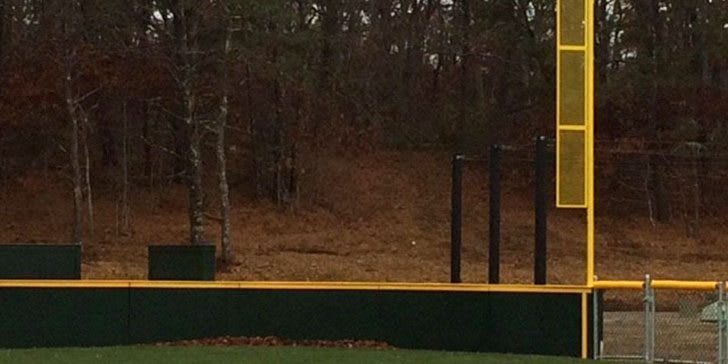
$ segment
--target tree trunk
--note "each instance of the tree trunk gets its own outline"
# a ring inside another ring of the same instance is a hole
[[[280,208],[286,203],[288,196],[288,192],[284,181],[285,153],[286,150],[284,140],[284,122],[282,112],[282,97],[281,84],[277,74],[273,81],[273,91],[274,117],[275,119],[273,132],[272,145],[269,145],[269,153],[272,152],[273,158],[274,177],[273,179],[274,193],[273,197]],[[278,60],[277,49],[274,52],[274,63],[277,64]]]
[[[596,60],[598,75],[597,79],[598,81],[597,86],[602,86],[606,83],[608,75],[608,66],[610,61],[610,39],[612,27],[613,27],[612,20],[614,16],[613,11],[608,10],[608,0],[599,0],[595,2],[595,12],[597,15],[596,27],[595,31],[597,41]]]
[[[88,115],[84,112],[82,112],[83,126],[83,148],[85,165],[84,172],[84,180],[86,195],[87,209],[89,232],[89,239],[93,240],[95,232],[95,228],[94,209],[92,187],[90,177],[90,169],[91,169],[89,148],[88,143],[90,126],[89,124]]]
[[[234,259],[234,255],[230,235],[230,207],[229,188],[226,170],[226,153],[225,132],[229,110],[229,105],[228,70],[227,63],[231,48],[232,26],[228,24],[224,48],[224,54],[222,62],[221,83],[221,88],[223,92],[219,108],[219,118],[217,128],[217,137],[216,150],[218,170],[218,183],[220,198],[221,218],[221,235],[222,259],[224,263],[232,263]]]
[[[202,162],[202,133],[200,121],[197,117],[197,100],[194,87],[198,76],[198,38],[197,20],[194,13],[194,8],[190,9],[190,3],[183,1],[175,1],[173,9],[174,13],[174,29],[177,46],[177,67],[181,71],[179,80],[182,102],[181,108],[184,110],[183,125],[182,129],[184,134],[185,150],[186,161],[184,174],[188,189],[188,213],[190,228],[190,244],[195,245],[204,244],[204,202],[202,176],[203,169]]]
[[[649,181],[650,190],[653,197],[655,214],[657,222],[662,223],[667,223],[670,219],[670,211],[665,179],[667,166],[664,161],[661,160],[660,156],[653,155],[649,157],[650,169],[651,173]]]
[[[72,175],[73,191],[73,221],[71,239],[73,244],[81,244],[83,237],[83,227],[82,204],[83,199],[82,192],[82,175],[79,157],[79,122],[76,110],[77,106],[72,87],[71,61],[69,51],[66,51],[65,59],[64,82],[64,93],[68,117],[71,123],[70,143],[69,154]]]
[[[473,110],[475,98],[473,84],[475,79],[473,76],[473,58],[471,40],[471,13],[470,0],[460,0],[455,3],[459,8],[459,25],[462,41],[461,39],[460,82],[460,102],[459,113],[454,127],[455,145],[462,151],[468,141],[470,122],[474,119]]]
[[[646,116],[648,128],[648,136],[653,141],[660,141],[660,130],[657,113],[658,107],[658,86],[657,81],[660,74],[660,63],[665,61],[661,59],[663,55],[661,49],[661,24],[659,6],[659,1],[655,0],[636,2],[637,13],[644,21],[645,31],[642,37],[642,47],[645,59],[640,60],[641,69],[643,74],[648,76],[645,82],[649,82],[645,97],[647,105]],[[649,162],[651,167],[650,186],[650,191],[653,197],[657,222],[666,223],[670,218],[670,209],[665,178],[667,170],[666,162],[656,153],[650,156]]]
[[[335,40],[339,32],[340,0],[325,0],[323,3],[323,11],[321,15],[322,40],[320,57],[319,80],[319,86],[324,94],[329,93],[331,85],[333,70],[337,65],[335,62],[336,49]]]
[[[185,106],[186,112],[185,123],[189,133],[188,146],[188,167],[187,175],[189,195],[190,244],[197,245],[203,244],[204,232],[204,202],[202,180],[201,132],[194,114],[196,99],[192,92],[188,83],[184,89]]]
[[[152,152],[150,143],[144,143],[144,175],[145,179],[149,182],[149,187],[153,187],[154,181],[153,173]],[[143,107],[144,111],[143,124],[143,128],[142,132],[144,140],[151,141],[150,132],[150,121],[151,117],[150,106],[149,102],[145,102]]]
[[[262,197],[266,195],[265,176],[264,170],[265,166],[263,157],[264,151],[262,139],[264,136],[260,131],[256,122],[254,106],[252,85],[253,81],[250,63],[248,60],[245,67],[246,76],[245,80],[246,88],[246,94],[248,121],[248,133],[251,141],[250,145],[255,171],[255,185],[257,196]]]
[[[125,100],[123,105],[122,122],[122,175],[121,181],[122,185],[121,194],[121,220],[119,232],[122,235],[127,236],[130,231],[130,220],[129,216],[130,214],[128,197],[129,193],[128,162],[128,109],[127,104],[129,103]]]

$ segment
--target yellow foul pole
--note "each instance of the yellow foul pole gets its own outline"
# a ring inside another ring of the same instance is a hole
[[[556,113],[556,203],[558,208],[584,209],[586,213],[586,259],[585,280],[588,287],[593,288],[595,279],[595,257],[594,149],[594,0],[557,0],[556,5],[556,54],[557,72],[556,98],[557,102]],[[586,358],[588,354],[588,309],[587,294],[582,294],[582,357]]]
[[[593,287],[595,275],[595,204],[594,197],[595,189],[594,166],[595,162],[594,147],[595,134],[594,129],[595,124],[594,105],[595,96],[594,87],[594,71],[595,67],[594,56],[594,0],[587,0],[586,3],[587,14],[586,19],[587,37],[586,48],[587,46],[586,68],[588,69],[587,76],[587,112],[588,116],[587,129],[587,192],[587,234],[586,243],[587,247],[586,268],[586,280],[589,287]]]
[[[557,180],[556,191],[558,208],[586,209],[586,285],[593,286],[595,270],[594,253],[594,73],[594,0],[557,0],[557,88],[556,92],[557,104],[556,112],[557,126]]]
[[[586,0],[586,7],[587,11],[586,20],[586,32],[587,36],[586,47],[586,65],[587,73],[586,78],[587,88],[587,95],[586,100],[587,106],[586,141],[587,151],[586,155],[587,173],[586,177],[587,185],[586,191],[587,199],[586,219],[587,223],[586,234],[586,281],[589,288],[594,287],[595,273],[595,203],[594,199],[595,185],[594,166],[595,162],[594,147],[595,134],[594,130],[595,122],[594,107],[595,109],[594,80],[594,71],[595,67],[594,56],[594,0]],[[582,332],[582,358],[588,357],[588,333]],[[582,307],[582,322],[588,322],[587,316],[588,312],[587,307]],[[588,330],[588,327],[582,330]],[[597,350],[595,347],[591,350]],[[595,321],[592,325],[596,325]]]

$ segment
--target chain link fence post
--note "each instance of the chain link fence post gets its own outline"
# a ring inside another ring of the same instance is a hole
[[[726,351],[728,342],[727,327],[727,321],[725,295],[725,282],[719,282],[717,287],[718,293],[717,311],[718,331],[718,364],[728,364],[728,360],[726,355]]]
[[[644,318],[645,322],[644,327],[645,333],[644,337],[645,341],[644,350],[644,358],[647,363],[651,363],[654,362],[655,356],[655,296],[650,275],[646,275],[644,285],[644,309],[645,307]]]
[[[600,310],[599,299],[600,291],[597,289],[593,289],[592,294],[593,303],[592,308],[593,315],[592,318],[592,359],[596,360],[600,360],[601,348],[601,344],[602,340],[600,336]],[[595,282],[597,278],[595,275]]]

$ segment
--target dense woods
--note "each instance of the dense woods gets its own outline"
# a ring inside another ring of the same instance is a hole
[[[188,187],[190,243],[205,243],[204,219],[220,222],[224,260],[233,260],[230,233],[230,187],[250,190],[286,209],[295,209],[305,189],[299,182],[304,174],[316,173],[315,165],[305,164],[317,153],[366,152],[375,148],[482,152],[491,143],[528,143],[537,135],[553,135],[555,86],[554,0],[110,0],[0,0],[0,176],[4,182],[32,172],[67,181],[74,219],[68,235],[75,243],[94,238],[94,188],[100,186],[117,192],[120,215],[119,232],[129,231],[130,190],[174,183]],[[658,223],[680,215],[696,234],[699,218],[728,200],[720,191],[728,180],[728,0],[595,0],[597,19],[597,152],[602,163],[599,187],[619,195]]]

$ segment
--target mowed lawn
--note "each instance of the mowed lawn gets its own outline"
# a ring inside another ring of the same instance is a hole
[[[410,363],[414,364],[427,363],[437,364],[444,363],[507,363],[544,363],[566,364],[571,363],[588,363],[577,359],[559,358],[479,354],[400,350],[342,349],[290,347],[161,347],[138,346],[134,347],[46,349],[18,350],[0,350],[0,362],[5,363],[143,363],[305,363]]]

